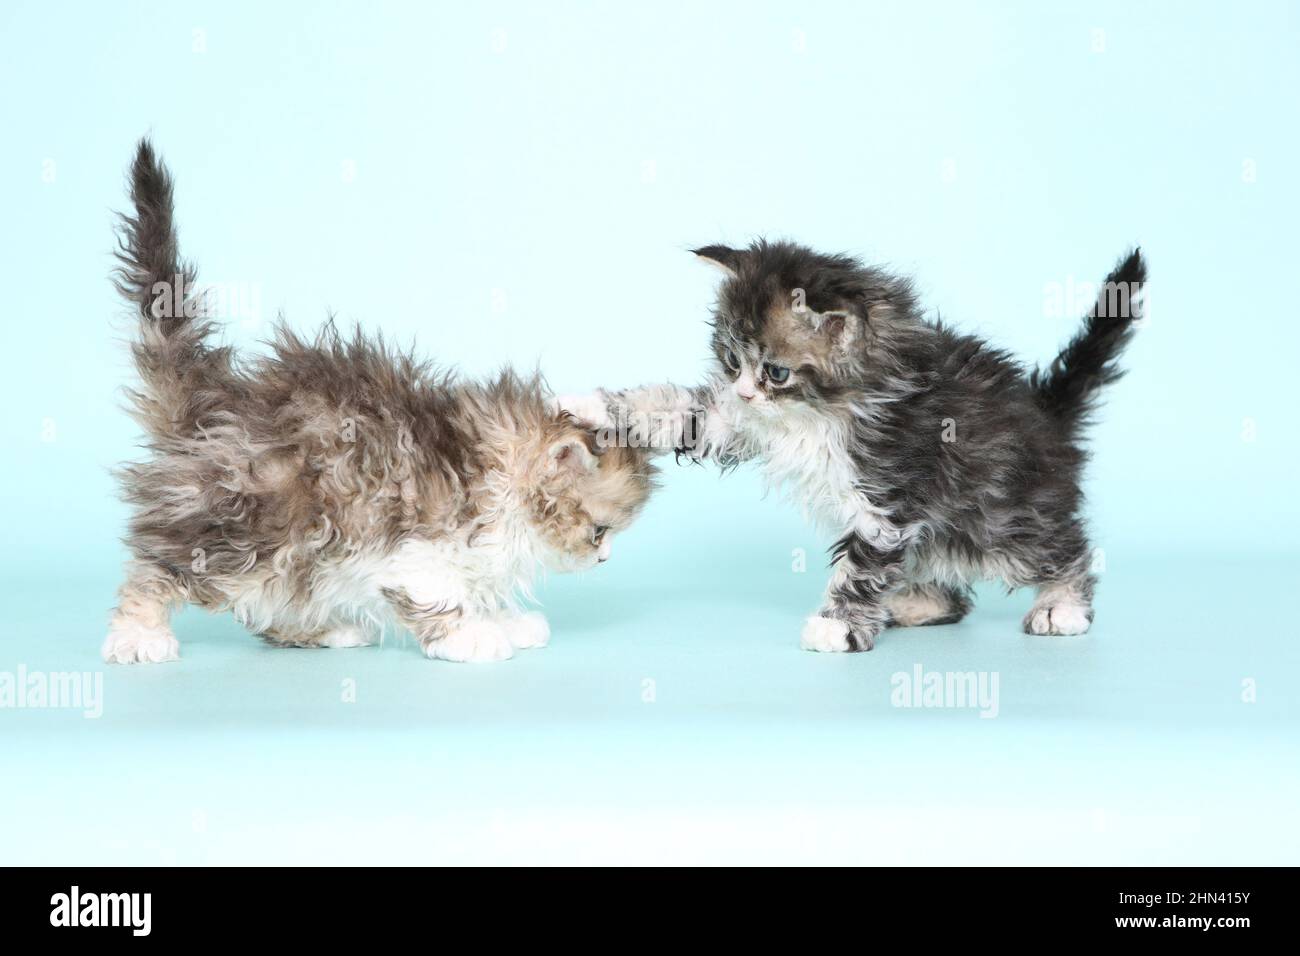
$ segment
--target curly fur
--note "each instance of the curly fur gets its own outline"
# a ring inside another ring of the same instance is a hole
[[[563,571],[588,567],[610,556],[610,537],[633,520],[652,488],[652,468],[641,450],[600,447],[592,433],[556,409],[540,377],[505,371],[485,383],[466,383],[358,331],[346,338],[329,323],[310,341],[279,326],[268,354],[241,361],[228,349],[214,346],[192,267],[180,261],[172,214],[172,182],[148,142],[141,142],[130,174],[134,214],[122,217],[116,285],[138,312],[139,333],[133,349],[141,383],[130,395],[133,413],[148,437],[149,458],[120,469],[123,493],[133,508],[127,541],[133,556],[103,654],[112,661],[166,660],[178,652],[167,622],[171,609],[186,601],[214,610],[232,610],[246,626],[278,644],[309,646],[361,644],[378,633],[390,615],[412,630],[430,655],[458,659],[501,659],[512,646],[537,646],[538,625],[520,618],[516,606],[540,563]]]

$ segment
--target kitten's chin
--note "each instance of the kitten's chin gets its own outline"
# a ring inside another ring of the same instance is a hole
[[[770,421],[780,416],[780,410],[776,403],[769,401],[760,403],[737,400],[733,403],[741,420],[758,421]]]
[[[737,396],[734,390],[730,390],[720,397],[717,403],[722,410],[728,413],[733,420],[758,419],[765,419],[775,417],[778,413],[778,406],[773,402],[769,400],[747,402]]]
[[[547,551],[542,560],[543,565],[552,573],[574,573],[588,570],[600,563],[595,555],[579,557],[552,551]]]

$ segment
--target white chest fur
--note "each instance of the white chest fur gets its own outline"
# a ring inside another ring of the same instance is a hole
[[[760,462],[769,486],[780,490],[801,507],[808,518],[832,533],[843,534],[851,529],[880,549],[893,549],[903,542],[906,535],[890,518],[888,512],[874,504],[849,453],[847,424],[843,419],[808,408],[797,407],[767,414],[739,406],[737,398],[726,411],[742,441]]]

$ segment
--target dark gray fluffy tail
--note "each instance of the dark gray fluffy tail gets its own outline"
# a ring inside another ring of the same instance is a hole
[[[147,139],[140,140],[130,172],[130,194],[134,213],[119,215],[116,257],[120,264],[113,276],[115,286],[137,311],[140,324],[133,352],[144,389],[133,395],[141,419],[152,432],[167,431],[183,413],[190,392],[225,359],[224,350],[210,351],[204,343],[214,327],[204,316],[202,296],[196,290],[196,271],[180,258],[173,216],[173,191],[171,178]]]
[[[1119,379],[1124,373],[1118,364],[1118,356],[1133,334],[1136,321],[1142,318],[1140,294],[1146,280],[1146,266],[1139,249],[1134,249],[1107,277],[1098,295],[1097,302],[1085,318],[1083,327],[1045,370],[1037,370],[1031,374],[1030,381],[1041,405],[1057,418],[1072,426],[1083,423],[1095,406],[1098,393],[1103,386]]]

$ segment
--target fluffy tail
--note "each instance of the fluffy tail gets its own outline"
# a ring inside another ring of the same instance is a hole
[[[133,352],[145,390],[133,396],[147,426],[156,432],[167,422],[176,423],[189,392],[198,384],[192,379],[211,367],[214,355],[204,344],[213,326],[203,315],[202,298],[196,291],[196,271],[180,259],[174,222],[172,180],[147,139],[140,140],[130,172],[130,196],[135,211],[119,216],[116,257],[120,264],[113,276],[116,289],[137,309],[140,326]]]
[[[1146,264],[1136,248],[1107,277],[1094,306],[1085,318],[1083,327],[1046,369],[1033,372],[1030,379],[1040,402],[1051,414],[1072,425],[1084,421],[1094,406],[1097,394],[1101,387],[1119,379],[1124,373],[1117,363],[1118,356],[1134,332],[1134,323],[1142,318],[1140,297],[1146,278]]]

